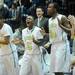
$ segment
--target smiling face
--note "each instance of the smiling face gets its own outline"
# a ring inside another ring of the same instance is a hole
[[[43,8],[37,8],[36,10],[36,14],[38,18],[42,17],[44,13],[42,9]]]
[[[26,19],[26,24],[28,28],[29,26],[29,28],[33,26],[34,22],[34,20],[32,16],[28,16]]]

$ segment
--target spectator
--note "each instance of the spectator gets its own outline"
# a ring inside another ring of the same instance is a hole
[[[73,15],[69,15],[68,18],[70,22],[71,26],[72,24],[71,36],[70,36],[72,41],[74,42],[70,44],[72,44],[72,53],[74,57],[75,55],[75,17]]]
[[[37,18],[35,19],[35,23],[33,23],[37,26],[41,28],[46,28],[44,27],[48,28],[47,27],[46,23],[48,19],[45,17],[44,16],[44,9],[42,7],[38,7],[36,8],[36,12]],[[46,26],[45,27],[45,25],[46,25]]]
[[[30,0],[21,0],[21,5],[25,5],[23,6],[27,8],[26,9],[30,8],[30,7],[32,3],[31,4]]]
[[[4,3],[10,8],[14,0],[4,0]]]
[[[48,23],[48,18],[44,17],[44,9],[42,7],[38,7],[36,8],[36,12],[37,18],[35,20],[35,24],[34,22],[35,26],[41,27],[40,28],[42,29],[43,33],[46,33],[47,35],[48,31],[48,25],[47,21]],[[50,40],[49,39],[48,37],[50,36],[46,35],[45,34],[44,39],[42,42],[42,46],[43,45]],[[50,47],[48,50],[48,53],[50,53]]]
[[[0,15],[2,15],[4,19],[9,18],[9,11],[7,7],[6,8],[4,3],[0,3]]]
[[[32,0],[33,4],[36,4],[38,6],[44,6],[45,4],[45,0]]]
[[[13,2],[12,7],[10,10],[9,14],[10,18],[12,18],[12,20],[10,20],[10,21],[11,26],[13,30],[14,32],[16,28],[17,29],[19,27],[19,23],[22,21],[20,21],[19,12],[17,9],[17,5],[18,4],[14,3]]]

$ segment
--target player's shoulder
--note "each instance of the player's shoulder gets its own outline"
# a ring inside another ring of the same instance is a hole
[[[65,15],[62,14],[58,14],[57,17],[61,17]]]
[[[9,28],[10,28],[12,27],[8,24],[4,23],[4,27],[8,29]]]
[[[67,20],[67,17],[66,16],[62,14],[58,14],[57,18],[61,21],[66,20]]]
[[[26,32],[28,28],[26,28],[22,30],[22,32]]]
[[[68,18],[66,16],[62,14],[58,14],[58,17],[61,18]]]
[[[4,26],[9,27],[10,27],[8,24],[4,23]]]

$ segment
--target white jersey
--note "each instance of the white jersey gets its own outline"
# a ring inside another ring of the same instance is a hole
[[[5,37],[6,36],[10,37],[11,40],[13,34],[12,30],[10,26],[6,24],[4,24],[2,28],[1,30],[0,28],[0,37]],[[8,48],[10,48],[10,44],[6,45],[2,44],[0,44],[0,55],[10,54],[12,51]]]
[[[0,44],[0,71],[1,69],[0,74],[1,75],[18,75],[18,68],[16,67],[18,67],[17,64],[16,59],[14,58],[18,58],[16,56],[16,51],[14,54],[13,49],[12,45],[13,46],[11,43],[11,39],[13,34],[11,27],[7,24],[4,23],[3,27],[2,28],[1,30],[0,28],[0,37],[9,37],[9,39],[10,43],[6,45],[4,44]],[[15,51],[15,46],[14,49]],[[15,70],[16,70],[16,71],[15,72]],[[17,73],[17,74],[16,74],[16,73]]]
[[[63,15],[59,14],[55,17],[57,18],[50,18],[49,21],[49,32],[50,42],[51,44],[57,42],[61,41],[65,41],[67,38],[67,34],[63,31],[59,25],[58,21],[59,23],[58,18],[61,22],[61,19]]]
[[[68,72],[69,70],[70,60],[70,56],[69,43],[67,39],[67,35],[63,29],[60,28],[62,27],[60,27],[58,22],[61,21],[61,19],[63,15],[59,14],[54,18],[50,18],[49,21],[49,33],[50,43],[52,44],[51,49],[51,60],[50,71],[53,72],[65,72],[63,71]],[[59,21],[58,20],[59,18]]]
[[[25,28],[22,32],[22,39],[25,45],[25,53],[30,54],[39,54],[40,52],[40,48],[39,50],[38,44],[37,46],[34,42],[33,44],[33,38],[34,36],[35,40],[40,39],[44,38],[43,37],[40,31],[41,29],[35,26],[34,26],[32,30],[30,30],[27,28]]]

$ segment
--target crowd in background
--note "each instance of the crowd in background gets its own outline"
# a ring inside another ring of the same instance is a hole
[[[31,15],[35,17],[33,18],[36,18],[36,9],[38,6],[42,6],[44,9],[44,16],[48,17],[47,12],[47,6],[49,1],[52,2],[51,0],[4,0],[4,8],[2,8],[4,12],[5,10],[6,12],[5,13],[3,12],[3,15],[6,20],[7,17],[7,19],[11,18],[16,18],[14,17],[18,18],[14,21],[10,20],[6,22],[10,25],[11,25],[11,26],[13,29],[13,31],[21,25],[21,24],[19,23],[23,23],[25,18],[27,15]],[[59,6],[60,4],[62,2],[59,2]],[[15,27],[12,25],[15,24]],[[63,11],[61,12],[60,10],[61,14]],[[62,8],[63,10],[63,7]],[[65,12],[65,11],[64,10],[64,12]],[[13,19],[13,20],[14,20],[15,19]],[[16,22],[15,23],[15,21],[16,21]],[[24,26],[25,26],[26,25],[24,25]],[[23,25],[23,24],[22,24],[22,25]]]

